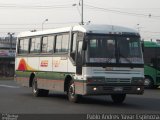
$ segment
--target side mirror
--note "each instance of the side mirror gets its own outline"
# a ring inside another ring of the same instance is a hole
[[[144,52],[144,41],[141,41],[141,44],[142,52]]]
[[[83,41],[82,50],[86,50],[87,48],[87,41],[83,40],[85,41]]]

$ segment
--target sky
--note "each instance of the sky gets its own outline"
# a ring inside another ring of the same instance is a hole
[[[13,32],[16,36],[20,32],[31,30],[42,30],[42,25],[44,29],[50,29],[60,27],[64,27],[79,24],[81,20],[81,0],[0,0],[0,36],[5,36],[9,32]],[[160,0],[84,0],[84,21],[86,25],[89,20],[91,24],[105,24],[118,25],[132,28],[136,29],[140,32],[142,39],[147,40],[154,39],[152,40],[160,39]],[[44,20],[48,19],[48,21]]]

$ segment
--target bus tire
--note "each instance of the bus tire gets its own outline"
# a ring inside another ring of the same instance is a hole
[[[68,100],[71,102],[77,103],[79,100],[79,94],[78,96],[75,92],[75,85],[73,80],[71,80],[68,86],[67,95],[68,96]]]
[[[37,97],[41,97],[48,96],[49,90],[39,89],[37,83],[37,81],[34,77],[32,84],[32,90],[33,96]]]
[[[112,94],[111,97],[114,103],[118,104],[122,104],[126,97],[126,94]]]
[[[151,77],[145,76],[144,82],[145,88],[146,88],[150,89],[154,87],[154,83]]]

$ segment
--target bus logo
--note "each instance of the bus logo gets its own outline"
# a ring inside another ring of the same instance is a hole
[[[37,70],[33,68],[29,65],[27,63],[25,60],[26,59],[21,58],[23,59],[20,59],[18,67],[17,71],[18,70],[22,70],[23,71],[28,70],[32,71]]]
[[[60,60],[53,60],[53,66],[55,67],[59,67],[60,65]]]
[[[48,60],[42,60],[41,63],[41,65],[39,66],[44,67],[48,67]]]

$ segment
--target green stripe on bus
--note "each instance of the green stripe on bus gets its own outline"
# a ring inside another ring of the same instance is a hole
[[[73,76],[74,74],[73,73],[59,72],[50,72],[46,71],[48,72],[36,72],[36,77],[39,78],[43,79],[56,80],[64,80],[66,76],[66,75],[70,75]],[[16,71],[16,76],[19,77],[25,77],[29,78],[31,73],[31,72]],[[82,80],[77,80],[79,79],[73,81],[77,82],[85,82]]]

